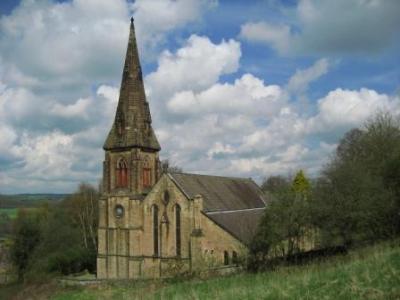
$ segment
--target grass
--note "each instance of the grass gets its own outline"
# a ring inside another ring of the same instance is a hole
[[[152,282],[138,282],[130,284],[108,284],[100,287],[66,291],[57,294],[54,298],[59,300],[68,299],[400,299],[400,248],[399,244],[386,243],[379,245],[356,250],[345,257],[334,257],[325,262],[315,263],[304,266],[281,267],[278,271],[255,274],[243,274],[227,277],[221,277],[204,280],[191,280],[171,283],[158,281]]]
[[[37,209],[34,207],[21,207],[19,208],[0,208],[0,216],[3,213],[7,214],[11,220],[17,219],[16,218],[18,213],[18,209],[33,210]]]
[[[195,279],[191,280],[145,281],[109,283],[88,287],[73,287],[65,288],[55,287],[55,291],[47,297],[58,300],[115,299],[400,299],[400,247],[399,240],[351,251],[349,255],[333,257],[321,262],[315,262],[308,265],[300,266],[281,267],[275,271],[256,274],[242,274],[226,277],[216,277],[205,280]]]
[[[17,217],[17,213],[18,209],[16,208],[0,208],[0,215],[4,213],[10,217],[10,219],[15,219]]]

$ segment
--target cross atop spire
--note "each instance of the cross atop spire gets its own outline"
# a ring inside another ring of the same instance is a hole
[[[132,16],[128,43],[120,90],[120,95],[114,122],[103,147],[106,150],[126,148],[144,148],[152,150],[159,151],[160,147],[151,124],[151,117],[149,109],[149,105],[146,99],[138,50]]]
[[[134,20],[134,18],[132,16],[130,20],[131,22],[131,26],[133,26]]]

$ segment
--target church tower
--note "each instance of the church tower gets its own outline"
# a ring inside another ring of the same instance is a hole
[[[131,19],[130,31],[128,44],[120,89],[120,94],[114,122],[105,142],[103,147],[106,152],[103,170],[103,192],[106,194],[126,194],[132,197],[141,197],[148,192],[158,179],[160,166],[159,161],[158,154],[160,147],[151,124],[152,122],[148,103],[146,99],[141,68],[140,64],[133,20]]]
[[[143,229],[143,200],[153,187],[160,177],[160,165],[159,156],[160,146],[154,132],[148,103],[146,99],[141,68],[135,34],[134,22],[132,17],[126,56],[122,76],[119,99],[113,124],[104,144],[105,156],[103,168],[102,196],[99,202],[98,258],[97,262],[98,278],[128,278],[129,267],[133,259],[141,250],[141,233]]]

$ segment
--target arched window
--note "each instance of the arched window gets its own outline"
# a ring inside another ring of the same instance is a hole
[[[234,264],[238,264],[238,258],[237,253],[238,252],[234,251],[232,253],[232,263]]]
[[[151,181],[152,183],[151,177],[152,177],[150,165],[148,158],[146,157],[144,162],[142,174],[142,180],[143,186],[144,188],[151,187]]]
[[[177,205],[175,206],[176,228],[176,254],[177,256],[181,256],[181,209],[179,205]]]
[[[229,255],[228,251],[224,251],[224,265],[229,265]]]
[[[143,168],[143,187],[150,187],[151,185],[151,169],[149,168]]]
[[[128,170],[126,161],[122,158],[118,161],[116,171],[116,187],[121,188],[127,187],[128,185]]]
[[[153,207],[153,248],[154,256],[159,256],[159,239],[158,220],[158,208],[155,204]]]

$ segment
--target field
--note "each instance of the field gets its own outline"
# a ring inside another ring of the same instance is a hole
[[[5,214],[12,220],[16,218],[17,217],[18,209],[20,209],[20,208],[0,208],[0,215]],[[29,207],[27,208],[23,207],[21,209],[28,210],[34,210],[37,208],[33,207]]]
[[[131,283],[112,283],[88,287],[77,287],[63,288],[56,284],[51,285],[46,288],[28,288],[30,294],[37,292],[39,299],[46,298],[59,300],[112,299],[400,299],[400,247],[399,240],[351,251],[347,256],[332,257],[321,262],[315,262],[302,266],[281,267],[275,271],[256,274],[242,274],[226,277],[217,277],[204,280],[194,279],[189,280],[139,281]],[[17,299],[23,299],[26,295],[22,293]]]
[[[6,195],[0,194],[0,209],[8,208],[12,208],[25,207],[23,208],[32,207],[37,207],[44,203],[55,203],[65,198],[68,194],[24,194]]]
[[[17,210],[19,209],[15,208],[0,208],[0,215],[5,214],[11,219],[15,219],[17,215]]]

